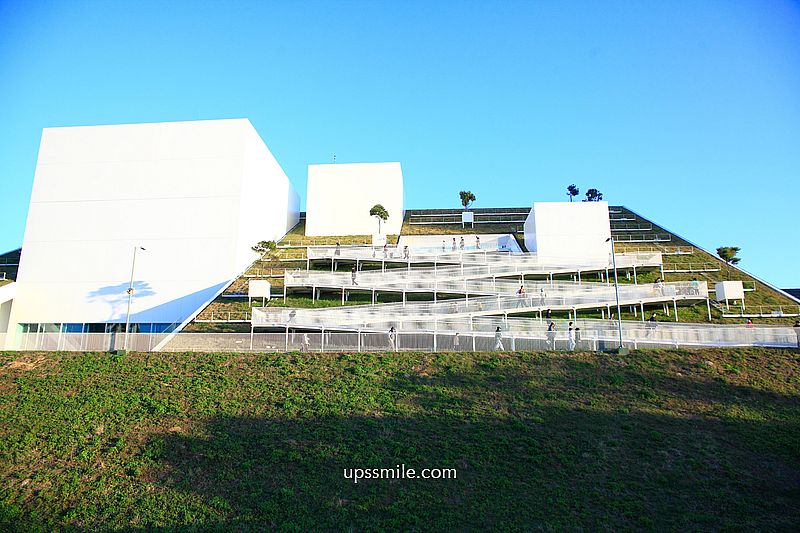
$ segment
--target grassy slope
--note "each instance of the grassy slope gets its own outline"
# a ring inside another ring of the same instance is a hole
[[[305,220],[303,219],[296,225],[280,240],[278,244],[290,246],[329,245],[334,245],[338,242],[342,245],[371,244],[372,240],[372,235],[330,236],[305,236]],[[391,245],[397,242],[398,235],[387,235],[387,240]]]
[[[754,282],[757,290],[745,293],[745,302],[747,307],[754,310],[756,306],[766,306],[772,308],[779,306],[786,306],[796,309],[798,304],[794,301],[762,284],[738,269],[729,267],[720,259],[701,250],[695,248],[693,253],[688,255],[664,255],[664,262],[670,264],[683,265],[703,263],[716,265],[720,270],[716,272],[688,273],[665,273],[665,281],[681,281],[690,280],[695,277],[699,280],[708,282],[709,288],[713,288],[716,281],[735,280],[746,281],[746,288]],[[695,309],[683,314],[682,321],[706,321],[706,307],[703,303]],[[753,322],[771,324],[792,324],[796,318],[787,317],[785,318],[755,318]],[[733,324],[742,323],[743,319],[735,318],[723,319],[718,311],[714,310],[715,322]],[[647,272],[638,277],[641,283],[652,283],[660,274],[656,272]],[[637,245],[627,245],[619,244],[620,251],[636,249]]]
[[[718,258],[695,248],[691,255],[664,255],[665,263],[683,265],[694,263],[716,264],[721,268],[720,272],[690,273],[665,273],[665,281],[687,281],[695,277],[713,287],[714,282],[729,279],[751,282],[755,280],[738,270],[729,268]],[[401,231],[404,235],[491,233],[513,233],[522,247],[521,224],[481,224],[471,228],[463,228],[459,225],[410,225],[407,212]],[[305,221],[300,221],[280,243],[306,244],[358,244],[369,242],[371,236],[327,237],[305,237]],[[305,249],[280,249],[276,256],[284,261],[259,261],[247,272],[271,270],[280,276],[286,268],[305,268]],[[756,306],[797,306],[796,302],[756,281],[756,291],[746,293],[746,304],[752,308]],[[228,312],[241,315],[249,310],[246,300],[232,300],[219,297],[200,314],[200,318],[210,317],[211,313]],[[678,245],[686,247],[691,245],[675,236],[673,241],[667,246],[650,243],[618,243],[619,252],[638,250],[669,250]],[[681,322],[708,322],[706,303],[680,308],[679,317]],[[314,303],[308,298],[293,298],[287,305],[297,307],[329,307],[340,301],[336,293],[323,294],[323,300]],[[192,323],[185,331],[248,331],[248,328],[233,324]],[[738,318],[723,318],[718,310],[712,309],[713,323],[740,324],[745,320]],[[236,279],[226,293],[246,293],[248,278]],[[792,324],[796,318],[755,318],[753,322],[771,324]],[[639,272],[639,283],[653,283],[660,275],[658,271]],[[659,320],[672,321],[673,317],[665,315],[660,304],[646,308],[647,313],[656,312]],[[282,278],[270,278],[275,294],[282,293]],[[600,318],[601,312],[592,310],[579,313],[583,318]],[[628,309],[623,309],[623,319],[634,320],[640,318]],[[354,295],[350,303],[368,303],[369,297]],[[654,231],[660,233],[670,233],[654,223]],[[392,296],[384,295],[380,301],[394,300]],[[275,300],[270,305],[283,306],[282,301]],[[649,220],[637,218],[639,222],[653,224]],[[633,283],[622,276],[621,283]],[[391,242],[396,242],[398,236],[390,236]],[[347,270],[348,264],[339,269]]]
[[[648,351],[622,357],[591,354],[370,354],[354,355],[132,354],[120,360],[104,354],[0,353],[0,515],[7,529],[47,529],[71,526],[92,529],[159,526],[265,527],[294,531],[327,530],[480,530],[581,530],[660,529],[709,531],[723,529],[791,530],[800,520],[800,365],[797,352],[754,350]],[[457,467],[458,480],[374,480],[357,484],[343,478],[343,467],[392,467],[400,463],[412,467]]]

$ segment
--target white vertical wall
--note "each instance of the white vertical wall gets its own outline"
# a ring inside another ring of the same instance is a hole
[[[297,220],[297,196],[282,170],[247,119],[225,120],[44,129],[42,136],[17,283],[17,292],[11,312],[11,323],[81,323],[124,322],[133,248],[139,244],[147,249],[138,253],[134,279],[136,288],[131,322],[179,323],[212,298],[254,259],[251,247],[256,241],[280,238]]]
[[[610,258],[611,244],[605,240],[611,236],[608,202],[535,202],[524,225],[525,244],[530,252],[535,252],[543,258],[562,258],[579,261],[606,261]]]
[[[263,141],[256,130],[248,121],[245,128],[246,152],[242,178],[242,192],[240,199],[237,251],[237,269],[241,271],[248,267],[257,256],[251,249],[253,245],[263,240],[278,240],[299,222],[299,197],[280,165]]]
[[[377,220],[369,215],[369,210],[376,204],[382,204],[389,214],[389,219],[380,225],[383,234],[400,234],[404,214],[402,169],[399,162],[391,163],[372,163],[309,165],[306,207],[306,236],[321,236],[371,235],[377,232]]]

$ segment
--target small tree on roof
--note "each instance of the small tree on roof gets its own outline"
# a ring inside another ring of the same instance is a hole
[[[469,209],[470,206],[476,199],[475,195],[470,191],[460,191],[459,195],[461,203],[464,209]]]
[[[277,245],[275,241],[269,240],[271,241],[261,241],[255,245],[250,248],[261,255],[261,260],[264,260],[266,255],[272,253],[277,249]]]
[[[578,187],[577,188],[575,184],[572,184],[567,187],[567,194],[569,198],[569,201],[572,202],[574,197],[578,195],[579,195],[580,191]]]
[[[729,280],[732,269],[731,267],[739,263],[741,258],[737,257],[738,252],[740,251],[740,247],[730,246],[723,246],[716,249],[718,255],[728,266],[728,278]]]
[[[380,204],[376,204],[371,208],[369,212],[370,216],[376,217],[378,221],[378,234],[382,233],[381,232],[381,221],[386,221],[389,217],[388,211]]]
[[[590,188],[585,194],[586,198],[584,201],[589,202],[593,202],[602,201],[604,195],[600,191],[594,188]]]

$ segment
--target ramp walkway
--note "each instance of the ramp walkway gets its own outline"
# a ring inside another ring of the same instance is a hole
[[[541,313],[547,310],[568,310],[575,313],[580,309],[612,308],[617,305],[613,286],[594,284],[574,285],[571,289],[535,295],[516,296],[500,295],[448,300],[435,302],[391,303],[377,305],[347,306],[329,308],[295,309],[268,307],[252,308],[251,327],[299,327],[313,329],[356,329],[365,328],[372,324],[396,323],[399,329],[415,322],[425,322],[432,325],[431,330],[438,330],[438,321],[443,319],[528,313]],[[705,282],[680,282],[664,284],[656,292],[653,285],[634,285],[620,286],[620,306],[640,306],[643,312],[645,304],[672,302],[677,320],[677,302],[685,300],[697,301],[708,300],[708,290]]]
[[[317,289],[341,290],[344,301],[346,291],[364,291],[373,293],[373,304],[376,291],[402,293],[404,298],[407,293],[432,293],[435,300],[436,294],[488,295],[515,294],[521,285],[526,285],[526,291],[532,295],[552,290],[564,291],[577,290],[583,285],[596,289],[610,286],[610,278],[606,277],[606,284],[581,283],[581,267],[552,265],[504,262],[505,263],[469,266],[457,265],[406,270],[396,269],[385,271],[357,271],[354,281],[352,273],[340,272],[306,271],[286,271],[284,275],[284,298],[291,289],[310,288],[314,298]],[[561,274],[575,274],[578,283],[554,281],[553,276]],[[533,282],[526,280],[526,276],[550,278],[548,282]],[[510,277],[519,278],[514,280],[506,279]],[[588,268],[595,268],[590,265],[583,265]]]

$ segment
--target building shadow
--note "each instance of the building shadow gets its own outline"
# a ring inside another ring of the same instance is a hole
[[[274,407],[291,417],[248,416],[213,416],[187,434],[179,431],[155,435],[143,449],[155,462],[154,481],[171,492],[202,499],[206,515],[175,525],[230,529],[275,529],[300,531],[383,530],[547,530],[687,530],[754,529],[789,530],[800,521],[800,459],[797,397],[776,395],[725,383],[670,382],[676,402],[698,401],[729,410],[747,406],[755,410],[779,403],[767,418],[749,420],[648,410],[646,400],[628,408],[622,398],[662,388],[652,373],[634,369],[607,369],[592,376],[568,362],[565,373],[537,375],[536,366],[483,368],[497,359],[488,357],[473,370],[427,372],[424,362],[415,370],[387,378],[383,390],[396,400],[379,415],[334,413],[307,398],[286,396]],[[363,479],[356,483],[344,474],[349,469],[397,468],[453,468],[457,479]],[[602,399],[619,393],[620,409],[610,409]]]
[[[107,314],[115,320],[124,317],[127,306],[128,298],[127,291],[130,285],[128,282],[113,285],[103,286],[88,292],[86,297],[88,301],[95,303],[101,303],[106,305],[109,310]],[[150,284],[144,281],[137,280],[132,283],[135,290],[133,299],[150,296],[155,294]]]

